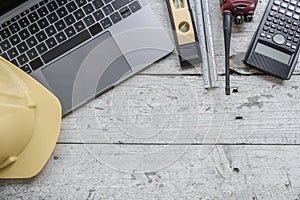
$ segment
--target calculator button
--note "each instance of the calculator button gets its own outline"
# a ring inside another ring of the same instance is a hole
[[[279,6],[281,2],[280,0],[275,0],[274,3],[275,5]]]
[[[296,50],[296,46],[294,45],[293,44],[291,48],[294,50]]]
[[[285,20],[287,21],[287,23],[291,24],[292,22],[292,20],[290,19]]]
[[[296,14],[294,14],[293,17],[293,19],[298,20],[300,19],[300,16]]]
[[[296,13],[300,14],[300,8],[298,6],[295,10]]]
[[[280,44],[280,45],[285,43],[285,39],[283,35],[279,34],[277,34],[273,36],[273,40],[276,44]]]
[[[282,2],[281,5],[281,7],[286,8],[288,7],[288,4],[284,2]]]
[[[296,33],[295,36],[296,38],[300,38],[300,35]]]
[[[266,27],[263,27],[264,32],[265,31],[268,31],[268,27],[264,26]]]
[[[274,19],[273,22],[275,24],[279,23],[278,22],[278,20]]]
[[[266,37],[267,39],[271,39],[273,37],[271,35],[267,35]]]
[[[299,40],[296,38],[292,41],[295,43],[298,43]]]
[[[265,23],[266,26],[270,26],[270,23],[268,22]]]
[[[298,23],[294,21],[293,24],[294,26],[298,26]]]
[[[280,20],[284,22],[286,19],[283,15]]]
[[[272,10],[277,12],[279,9],[279,7],[277,6],[272,6],[271,10],[272,8]]]
[[[288,33],[288,31],[289,30],[285,29],[284,28],[283,33]]]
[[[288,35],[287,40],[291,41],[293,39],[289,36]]]
[[[279,22],[279,25],[282,26],[285,24],[283,22]]]
[[[290,31],[289,34],[291,36],[295,35],[294,34],[294,32]]]
[[[291,17],[293,13],[289,11],[287,11],[286,14],[286,16]]]
[[[282,14],[285,14],[286,10],[282,8],[280,8],[278,12]]]
[[[260,35],[261,37],[265,37],[267,35],[265,33],[261,33]]]
[[[291,5],[289,5],[288,8],[289,10],[294,11],[295,10],[295,6]]]
[[[296,5],[297,3],[297,1],[295,0],[291,0],[291,4]]]
[[[286,43],[287,48],[288,47],[291,47],[291,43],[287,42],[289,43]]]
[[[278,32],[279,31],[282,31],[282,27],[277,27]]]

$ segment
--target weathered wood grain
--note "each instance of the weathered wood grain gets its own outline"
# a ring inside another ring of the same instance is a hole
[[[128,146],[120,145],[74,145],[57,145],[56,149],[48,164],[39,176],[29,180],[18,180],[0,181],[0,200],[21,199],[27,200],[50,199],[103,199],[107,200],[120,199],[154,199],[158,200],[173,199],[289,199],[295,200],[300,198],[300,178],[299,171],[300,165],[299,146],[246,146],[234,145],[218,146],[212,150],[209,156],[199,157],[202,146],[175,146],[171,156],[163,151],[156,157],[142,152],[155,151],[161,146],[140,146],[132,145]],[[157,164],[157,161],[170,159],[168,163]],[[85,148],[92,149],[93,156],[89,152]],[[147,171],[139,170],[147,167]]]
[[[289,81],[283,82],[267,76],[232,76],[232,88],[239,91],[229,96],[225,96],[223,86],[217,89],[208,91],[202,88],[202,79],[196,76],[189,77],[183,76],[152,76],[138,75],[126,81],[101,97],[86,105],[64,119],[59,142],[110,143],[180,143],[188,144],[193,143],[209,143],[217,141],[221,143],[275,144],[300,144],[300,139],[298,135],[300,128],[300,77],[295,76]]]
[[[109,92],[82,107],[63,119],[62,129],[58,144],[49,162],[41,174],[31,180],[0,180],[0,200],[15,199],[156,199],[270,199],[300,199],[300,184],[299,163],[300,141],[299,135],[300,125],[300,76],[293,76],[291,80],[283,82],[268,76],[244,76],[232,75],[232,86],[234,90],[231,96],[224,96],[223,77],[219,75],[221,87],[214,90],[204,90],[200,66],[193,69],[180,69],[176,54],[173,54],[126,81]],[[241,27],[233,26],[231,54],[235,55],[246,51],[249,42],[258,25],[267,1],[260,1],[253,24],[245,24]],[[222,24],[222,17],[219,10],[219,1],[210,1],[213,21],[214,36],[219,74],[223,74],[224,56]],[[164,0],[148,0],[172,39],[169,20]],[[253,74],[243,67],[237,66],[239,72]]]

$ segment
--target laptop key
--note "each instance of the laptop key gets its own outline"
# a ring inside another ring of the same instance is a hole
[[[30,21],[32,23],[38,20],[39,18],[37,13],[35,12],[33,12],[29,14],[28,17],[28,18]]]
[[[130,14],[131,16],[131,12],[127,6],[126,6],[121,9],[119,11],[123,18],[125,18],[129,16]]]
[[[51,12],[57,9],[58,7],[57,3],[55,2],[57,1],[52,1],[50,2],[46,5],[49,11]]]
[[[65,22],[63,20],[59,20],[59,21],[55,23],[55,26],[58,31],[59,31],[63,30],[66,26]]]
[[[19,68],[28,74],[32,72],[29,66],[30,65],[25,65]]]
[[[116,0],[112,2],[112,4],[115,10],[119,10],[119,9],[133,1],[134,0]]]
[[[22,65],[26,64],[29,60],[27,56],[25,55],[27,54],[23,54],[18,57],[17,58],[19,64]]]
[[[51,61],[59,56],[75,47],[85,41],[89,39],[92,36],[87,32],[89,31],[85,30],[71,38],[63,43],[62,43],[51,50],[42,55],[42,58],[45,63],[47,63]]]
[[[69,3],[66,5],[67,10],[70,12],[72,12],[77,9],[77,6],[76,5],[73,1]]]
[[[37,41],[34,36],[32,36],[26,40],[27,45],[28,43],[29,48],[31,48],[35,46],[36,44],[37,46]]]
[[[55,35],[56,40],[60,43],[65,41],[67,39],[64,33],[62,32],[59,33]]]
[[[35,35],[38,41],[41,42],[47,39],[47,37],[44,31],[43,30],[41,31]]]
[[[16,23],[15,23],[11,25],[10,24],[9,28],[12,34],[18,32],[20,29],[19,25]]]
[[[19,20],[19,25],[20,23],[21,28],[24,28],[29,25],[29,20],[25,17]]]
[[[1,26],[3,27],[1,28],[5,28],[11,24],[11,22],[9,21],[4,22]]]
[[[25,15],[29,14],[30,11],[28,10],[23,11],[20,15],[22,17],[27,16]]]
[[[104,15],[101,10],[99,10],[95,12],[94,11],[93,15],[96,20],[99,21],[104,18]]]
[[[21,42],[20,37],[16,34],[12,36],[9,38],[10,43],[11,41],[12,46],[16,45]]]
[[[91,4],[88,4],[84,6],[83,9],[86,15],[88,15],[92,13],[95,9],[93,8]]]
[[[95,22],[93,18],[91,17],[93,16],[87,16],[87,17],[83,19],[83,20],[87,27],[88,27],[94,24]]]
[[[49,12],[45,6],[42,7],[37,10],[37,14],[38,13],[40,17],[42,17],[46,16]]]
[[[34,70],[35,70],[42,66],[43,64],[42,60],[38,57],[39,58],[37,58],[29,63],[29,64],[33,71]]]
[[[140,8],[141,10],[141,6],[139,2],[137,1],[132,2],[134,3],[129,4],[129,7],[130,9],[133,13],[139,10]]]
[[[63,8],[60,8],[56,11],[59,17],[60,18],[64,18],[68,13],[68,12],[65,7],[61,7]]]
[[[31,34],[34,34],[38,32],[39,30],[39,26],[38,28],[37,24],[33,24],[28,27],[28,28]]]
[[[21,54],[22,53],[23,53],[28,50],[28,47],[26,43],[25,42],[21,42],[18,46],[17,44],[17,48]]]
[[[112,23],[108,17],[104,19],[100,22],[103,28],[106,29],[112,25]]]
[[[111,5],[108,5],[102,8],[105,14],[108,15],[112,14],[114,11]]]
[[[76,34],[76,33],[75,29],[71,26],[72,27],[67,27],[69,28],[65,29],[65,34],[68,35],[66,36],[70,38],[71,37]]]
[[[7,51],[7,53],[10,59],[14,59],[15,57],[19,55],[17,49],[14,47],[12,48],[11,49]]]
[[[111,15],[110,16],[111,21],[114,23],[115,23],[119,22],[122,18],[118,12],[116,12]]]
[[[49,25],[48,20],[47,22],[46,18],[43,18],[37,22],[41,29],[43,29]]]
[[[19,34],[19,35],[22,40],[26,40],[30,35],[29,31],[26,29],[24,29],[20,31]]]
[[[36,48],[40,55],[41,54],[42,54],[47,51],[47,48],[45,44],[43,43],[42,43],[38,45],[37,44]]]
[[[57,0],[58,5],[61,6],[65,5],[66,4],[68,0]]]
[[[36,50],[34,49],[32,49],[27,52],[27,56],[28,56],[30,60],[32,60],[38,56],[38,54]]]
[[[0,33],[2,40],[3,40],[11,36],[11,34],[9,30],[9,29],[6,28],[2,30],[1,29]]]
[[[74,23],[75,23],[75,19],[72,14],[69,15],[64,18],[64,19],[66,23],[68,26]]]
[[[0,44],[1,49],[4,51],[5,51],[11,48],[11,45],[9,41],[7,40],[9,39],[2,41]]]
[[[85,26],[84,23],[81,21],[80,21],[76,23],[75,22],[74,26],[77,32],[79,32],[83,30],[84,28],[85,30]]]
[[[83,9],[78,9],[78,10],[74,12],[74,15],[77,20],[78,20],[82,19],[85,15],[83,11],[81,10]]]
[[[98,9],[104,6],[104,2],[103,4],[102,0],[94,0],[92,3],[96,10],[97,9]]]
[[[57,46],[57,43],[53,37],[50,38],[45,41],[45,42],[48,48],[49,49],[53,48],[56,44]]]
[[[48,37],[50,37],[56,33],[56,30],[54,26],[52,25],[48,27],[45,29],[45,31]]]
[[[59,18],[58,17],[56,13],[54,12],[50,14],[47,16],[47,18],[51,24],[56,23],[54,22],[58,21]]]
[[[85,6],[84,5],[88,2],[86,0],[75,0],[78,6],[79,7]]]
[[[35,10],[39,7],[38,4],[33,5],[31,8],[30,6],[30,11],[34,11]]]
[[[90,33],[94,36],[95,35],[102,31],[103,30],[101,26],[97,23],[97,24],[94,25],[89,28]]]

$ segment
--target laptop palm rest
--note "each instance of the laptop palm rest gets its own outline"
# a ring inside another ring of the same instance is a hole
[[[81,105],[92,98],[110,88],[123,76],[131,72],[131,69],[114,40],[109,32],[105,32],[105,33],[60,59],[42,70],[44,76],[53,93],[59,98],[62,104],[64,114]]]

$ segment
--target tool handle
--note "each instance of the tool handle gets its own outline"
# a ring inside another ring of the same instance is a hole
[[[224,34],[225,52],[225,68],[226,82],[225,91],[226,95],[230,95],[230,70],[229,65],[230,47],[231,36],[232,24],[232,13],[224,13],[223,18],[223,28]]]

